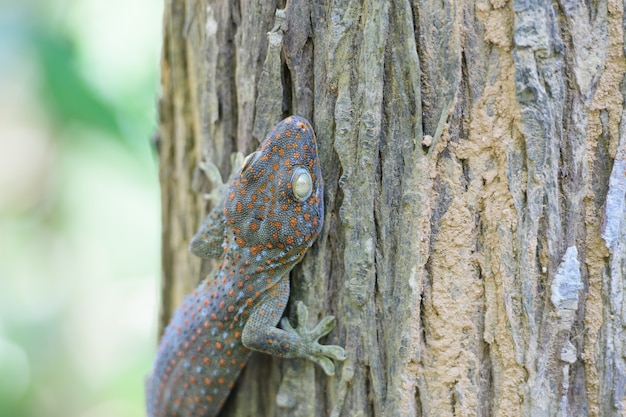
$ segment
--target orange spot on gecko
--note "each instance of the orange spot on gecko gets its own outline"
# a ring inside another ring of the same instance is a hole
[[[258,247],[257,245],[250,247],[250,251],[252,255],[257,255],[259,251]]]

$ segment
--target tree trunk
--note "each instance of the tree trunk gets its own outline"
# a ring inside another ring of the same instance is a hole
[[[616,1],[540,0],[416,1],[226,1],[168,0],[165,11],[160,111],[160,149],[163,202],[163,300],[162,327],[178,304],[212,266],[188,254],[187,245],[209,207],[201,195],[212,189],[197,167],[203,159],[216,163],[225,179],[230,171],[230,153],[253,151],[272,125],[291,113],[308,117],[316,130],[325,184],[326,221],[322,232],[302,263],[291,272],[292,294],[288,313],[293,316],[293,300],[303,300],[311,309],[311,324],[326,314],[335,314],[339,324],[324,343],[343,345],[350,356],[331,379],[308,361],[254,354],[221,416],[614,416],[626,414],[625,288],[626,270],[626,130],[624,114],[625,72],[623,3]]]

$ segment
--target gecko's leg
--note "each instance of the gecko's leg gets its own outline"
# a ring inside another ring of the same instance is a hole
[[[334,316],[326,316],[311,330],[307,328],[308,310],[304,303],[297,302],[297,317],[298,325],[293,329],[287,318],[283,318],[281,322],[283,329],[275,327],[289,296],[289,281],[282,279],[276,288],[267,292],[263,298],[263,302],[257,304],[252,310],[242,333],[242,341],[245,346],[251,349],[287,358],[306,358],[320,365],[327,375],[334,375],[335,367],[331,359],[342,361],[346,359],[346,354],[342,347],[334,345],[322,345],[318,342],[320,338],[330,333],[336,324]]]
[[[238,152],[231,155],[231,173],[226,183],[222,182],[222,177],[216,165],[211,162],[205,161],[200,163],[199,167],[213,185],[211,192],[203,196],[213,203],[213,208],[204,220],[195,235],[190,242],[189,249],[191,253],[202,258],[219,258],[223,252],[222,244],[224,240],[224,229],[225,225],[223,212],[224,204],[227,194],[228,185],[240,170],[244,159],[242,154]]]

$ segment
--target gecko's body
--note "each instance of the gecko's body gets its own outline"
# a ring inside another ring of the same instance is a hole
[[[303,118],[292,116],[279,123],[267,136],[257,151],[246,159],[241,169],[231,182],[216,208],[209,214],[191,243],[190,250],[200,257],[221,257],[221,263],[179,307],[165,331],[159,347],[154,369],[147,382],[147,408],[149,417],[212,417],[217,415],[249,357],[251,349],[284,357],[305,357],[321,365],[328,374],[334,373],[334,366],[329,358],[344,360],[344,351],[341,347],[319,345],[317,340],[334,328],[334,318],[326,317],[311,331],[305,329],[306,309],[302,303],[298,304],[298,327],[293,329],[285,318],[282,323],[284,330],[276,327],[285,308],[289,295],[289,272],[302,258],[323,226],[323,183],[317,152],[316,139],[310,124]]]

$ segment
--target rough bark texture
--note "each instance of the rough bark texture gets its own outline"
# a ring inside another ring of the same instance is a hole
[[[212,189],[196,167],[204,158],[217,164],[226,178],[232,151],[251,152],[273,124],[290,113],[305,116],[313,123],[318,136],[325,184],[326,220],[322,234],[292,275],[292,300],[303,300],[311,309],[311,324],[328,312],[337,316],[339,323],[326,342],[345,346],[350,358],[331,379],[308,362],[253,355],[222,416],[611,416],[626,415],[626,289],[626,156],[624,4],[616,0],[347,1],[264,1],[168,0],[165,8],[160,123],[163,206],[163,326],[184,294],[192,289],[212,265],[202,265],[187,252],[188,242],[208,208],[201,194]]]

